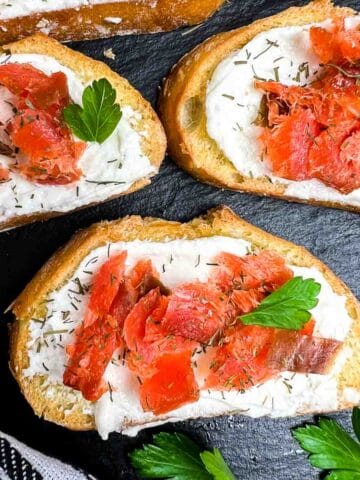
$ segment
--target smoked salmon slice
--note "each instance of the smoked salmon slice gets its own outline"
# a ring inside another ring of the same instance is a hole
[[[0,84],[14,94],[14,117],[3,127],[9,132],[11,142],[20,155],[17,170],[30,181],[42,184],[59,185],[73,183],[81,177],[82,173],[77,164],[85,149],[85,144],[74,140],[70,130],[64,122],[62,116],[62,111],[70,102],[67,80],[65,73],[59,72],[48,75],[29,64],[8,63],[0,66]]]
[[[221,331],[225,325],[229,320],[229,300],[217,286],[213,285],[196,282],[179,286],[171,294],[168,307],[163,322],[164,328],[170,333],[203,343],[208,343],[214,335]]]
[[[154,375],[145,379],[140,387],[140,399],[142,407],[146,411],[151,411],[156,415],[161,415],[180,407],[188,403],[194,402],[199,399],[199,390],[191,364],[191,353],[184,351],[163,354],[155,364],[156,372]]]
[[[303,330],[299,332],[258,326],[244,326],[240,324],[228,330],[224,337],[224,345],[215,347],[216,351],[203,388],[206,389],[210,388],[224,390],[236,389],[242,391],[269,379],[281,372],[288,371],[298,373],[307,373],[326,374],[331,366],[342,343],[335,340],[316,337],[312,337],[314,322],[310,321]]]
[[[341,343],[335,340],[316,337],[301,334],[300,332],[276,330],[274,335],[274,339],[267,355],[266,362],[269,368],[280,371],[288,371],[300,373],[326,374],[332,365],[334,357],[339,350]]]
[[[20,150],[23,155],[18,164],[18,170],[29,180],[44,184],[58,184],[58,185],[71,183],[77,180],[81,177],[81,170],[76,166],[78,160],[84,151],[85,145],[81,142],[75,142],[71,139],[68,131],[63,129],[55,119],[47,112],[27,109],[12,120],[9,126],[10,136],[13,145]]]
[[[128,356],[128,360],[132,370],[137,373],[140,377],[148,376],[152,367],[159,357],[166,353],[182,350],[192,352],[198,344],[178,335],[170,334],[164,326],[163,320],[169,303],[169,299],[161,295],[159,287],[150,291],[139,300],[127,316],[124,325],[123,334],[126,345],[130,352]]]
[[[321,130],[319,124],[310,110],[301,110],[285,117],[283,121],[274,127],[271,131],[266,128],[260,138],[266,147],[266,155],[268,156],[271,170],[278,176],[289,179],[304,180],[310,178],[308,163],[309,151],[314,142],[315,137],[319,135]]]
[[[326,184],[334,187],[344,194],[349,193],[360,186],[360,122],[356,120],[341,123],[323,131],[316,139],[309,152],[309,167],[312,177],[321,179]]]
[[[70,99],[69,94],[66,75],[61,72],[54,73],[49,76],[38,69],[29,64],[8,63],[0,66],[0,84],[6,87],[12,93],[17,96],[17,108],[22,110],[28,108],[32,108],[42,110],[49,110],[52,114],[57,113],[57,111],[70,103]]]
[[[100,319],[89,326],[82,328],[77,332],[75,343],[68,346],[66,350],[69,358],[63,377],[64,384],[82,392],[84,398],[90,401],[96,401],[108,390],[108,386],[103,379],[106,368],[111,359],[114,352],[121,344],[121,340],[119,336],[117,325],[113,318],[109,315],[105,315]]]
[[[345,28],[345,18],[338,18],[333,20],[332,25],[329,30],[322,27],[311,27],[310,32],[310,38],[313,49],[323,63],[334,62],[340,62],[345,60],[351,62],[356,62],[360,57],[360,31],[359,27],[348,29]]]
[[[139,296],[144,294],[153,282],[152,276],[156,274],[150,261],[139,261],[129,273],[125,275],[125,261],[128,253],[124,251],[113,256],[103,264],[94,277],[87,311],[83,322],[76,333],[75,342],[66,348],[69,356],[67,367],[64,374],[64,384],[81,391],[85,398],[92,401],[99,399],[102,394],[108,390],[108,386],[103,382],[103,375],[116,349],[123,346],[122,336],[125,319],[138,300]]]
[[[261,288],[268,292],[272,291],[280,286],[290,279],[293,275],[292,271],[286,266],[284,259],[274,252],[266,250],[264,250],[256,254],[243,256],[241,257],[225,252],[221,253],[215,257],[216,266],[214,266],[213,277],[212,281],[224,291],[229,290],[248,290]]]
[[[0,183],[3,182],[7,181],[9,178],[9,172],[8,168],[4,167],[5,166],[0,166]]]
[[[216,347],[216,354],[212,362],[209,367],[209,372],[204,385],[203,389],[213,389],[228,390],[235,389],[243,391],[269,378],[277,372],[271,371],[268,367],[266,359],[274,334],[274,329],[256,326],[246,326],[238,325],[227,332],[224,337],[224,345]]]
[[[310,28],[310,39],[313,50],[324,64],[318,79],[306,86],[286,86],[274,81],[263,82],[259,81],[255,82],[256,87],[265,93],[267,112],[267,124],[259,138],[264,148],[265,159],[274,175],[291,180],[300,181],[315,178],[344,194],[348,194],[360,187],[360,157],[358,153],[360,145],[360,119],[360,67],[357,62],[360,58],[360,28],[345,29],[344,19],[336,19],[330,29],[315,27]]]
[[[145,411],[151,411],[157,414],[165,413],[197,399],[199,395],[199,391],[191,364],[191,356],[197,344],[177,335],[169,335],[162,323],[168,304],[168,298],[161,296],[160,288],[152,290],[139,300],[127,317],[124,326],[124,337],[127,347],[130,351],[127,356],[127,365],[137,376],[140,382],[139,388],[141,404]]]
[[[120,337],[116,320],[108,314],[120,285],[123,282],[126,256],[126,251],[112,257],[104,263],[94,277],[87,312],[83,322],[76,331],[75,342],[67,347],[68,361],[63,378],[64,384],[80,391],[87,400],[96,401],[108,388],[103,379],[104,372],[115,350],[120,344]]]

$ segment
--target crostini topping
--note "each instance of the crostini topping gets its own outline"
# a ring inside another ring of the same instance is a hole
[[[3,182],[8,181],[9,177],[9,172],[7,168],[3,166],[0,166],[0,183]]]
[[[210,284],[203,284],[201,282],[182,285],[175,289],[170,297],[169,304],[165,316],[163,320],[164,326],[171,334],[181,335],[187,338],[203,343],[208,343],[214,335],[221,331],[228,322],[232,320],[232,307],[229,301],[229,297],[223,294],[219,288]]]
[[[169,301],[168,297],[162,296],[158,287],[140,299],[126,318],[123,332],[126,345],[129,351],[127,359],[129,368],[138,377],[140,400],[144,411],[152,411],[157,414],[165,413],[192,401],[196,401],[199,396],[199,391],[191,364],[191,357],[198,344],[182,336],[169,334],[162,322],[167,309]]]
[[[264,250],[255,255],[249,255],[242,257],[225,252],[221,253],[216,256],[214,264],[214,280],[216,284],[220,286],[223,291],[231,290],[232,291],[241,290],[249,291],[255,289],[262,291],[264,295],[271,292],[293,277],[293,272],[286,265],[284,259],[274,252],[268,250]]]
[[[94,278],[87,311],[83,322],[77,329],[75,343],[67,346],[67,352],[69,356],[68,363],[64,375],[64,384],[80,390],[86,399],[96,401],[108,388],[102,378],[107,365],[116,349],[122,343],[116,323],[123,323],[123,318],[117,319],[110,315],[110,310],[124,276],[126,253],[124,252],[113,257],[100,268]]]
[[[216,334],[233,321],[237,314],[246,313],[256,307],[261,300],[269,293],[293,276],[290,269],[285,266],[284,260],[272,252],[262,251],[256,256],[252,255],[241,257],[227,253],[222,253],[215,258],[213,264],[214,272],[212,281],[207,284],[195,283],[182,285],[175,289],[172,293],[164,320],[164,324],[170,333],[180,335],[204,343],[209,342]]]
[[[163,414],[176,409],[188,403],[194,402],[199,399],[199,388],[196,381],[194,371],[191,365],[191,352],[174,350],[176,351],[163,354],[158,358],[154,364],[155,372],[152,376],[145,378],[140,387],[140,400],[144,411],[150,411],[157,415]]]
[[[52,114],[57,115],[70,101],[66,75],[62,72],[58,72],[51,75],[47,75],[41,71],[29,64],[8,63],[0,66],[0,84],[6,88],[17,97],[16,106],[18,109],[23,110],[30,107],[35,109],[47,111]]]
[[[83,173],[77,166],[77,162],[83,152],[85,147],[83,143],[73,141],[68,129],[62,125],[54,116],[45,111],[29,109],[25,109],[13,118],[8,127],[9,136],[12,143],[19,151],[17,170],[23,174],[28,180],[43,184],[58,185],[71,183],[79,179]]]
[[[96,402],[110,387],[103,379],[105,371],[115,352],[119,350],[124,363],[138,381],[138,392],[141,405],[145,412],[150,411],[158,416],[198,400],[202,389],[229,390],[236,389],[243,391],[284,371],[315,373],[327,373],[342,342],[313,337],[315,322],[308,311],[316,306],[320,285],[312,280],[295,277],[282,258],[272,251],[265,251],[240,257],[227,253],[217,254],[209,265],[211,273],[207,283],[197,281],[181,284],[169,291],[159,282],[159,277],[150,259],[139,260],[127,273],[125,266],[127,252],[123,251],[109,258],[100,268],[93,278],[88,305],[83,321],[76,331],[75,342],[67,347],[68,361],[63,379],[64,384],[81,391],[86,399]],[[203,362],[200,379],[197,366],[198,361]],[[255,323],[259,325],[245,325],[246,321]],[[207,357],[208,347],[212,354]]]
[[[360,32],[359,28],[347,29],[345,27],[345,21],[342,17],[334,20],[330,28],[316,27],[312,27],[310,31],[310,37],[313,49],[323,63],[333,62],[342,64],[345,61],[355,63],[360,59]]]
[[[309,373],[326,374],[333,361],[335,355],[341,346],[341,342],[331,339],[320,338],[298,332],[274,329],[274,335],[270,350],[267,356],[267,366],[272,370],[280,371],[285,370],[293,372]]]
[[[68,126],[79,139],[89,142],[93,141],[101,144],[113,133],[121,119],[122,113],[119,105],[115,103],[116,99],[116,91],[111,85],[107,79],[104,78],[99,80],[94,80],[91,86],[87,86],[84,90],[82,97],[82,106],[75,104],[68,105],[63,112],[64,118]]]
[[[125,276],[125,269],[126,251],[112,257],[104,263],[93,279],[89,303],[85,318],[76,333],[76,342],[67,347],[69,358],[68,364],[64,373],[64,384],[81,391],[86,399],[96,401],[108,388],[103,379],[104,372],[116,349],[123,345],[122,336],[123,325],[126,317],[136,303],[140,294],[146,293],[154,284],[154,272],[150,262],[141,261]]]
[[[241,322],[247,325],[258,325],[279,328],[298,330],[302,329],[311,318],[311,314],[309,310],[315,308],[318,303],[318,297],[321,288],[320,284],[311,279],[304,279],[300,277],[295,277],[284,284],[278,289],[265,298],[254,310],[240,317]]]
[[[209,371],[205,383],[204,388],[212,389],[227,390],[236,389],[240,391],[244,391],[249,388],[272,377],[277,371],[269,369],[266,359],[272,340],[274,329],[254,326],[242,326],[238,325],[226,332],[223,340],[224,344],[217,347],[213,360],[209,367]]]
[[[283,371],[306,373],[326,374],[331,366],[334,358],[342,343],[335,340],[319,338],[311,336],[312,322],[301,332],[254,326],[244,326],[240,324],[229,328],[224,334],[222,346],[217,347],[205,385],[205,388],[224,390],[238,389],[243,391],[250,387],[265,381]]]
[[[80,178],[81,170],[77,167],[77,163],[85,148],[84,144],[73,140],[70,131],[62,119],[62,109],[70,103],[66,74],[59,72],[48,75],[29,64],[8,63],[0,66],[0,84],[8,90],[13,95],[11,103],[12,109],[12,115],[2,127],[2,133],[16,158],[16,162],[11,168],[19,172],[29,180],[39,183],[52,185],[72,183]]]
[[[344,194],[348,194],[360,187],[360,124],[359,119],[360,111],[359,92],[360,68],[358,64],[360,57],[360,32],[358,28],[345,29],[345,19],[336,19],[329,30],[321,27],[310,27],[310,37],[312,48],[323,63],[317,79],[307,86],[287,86],[275,81],[256,81],[256,87],[265,93],[267,112],[266,119],[267,123],[260,137],[264,147],[265,160],[275,175],[291,180],[301,181],[315,178]]]

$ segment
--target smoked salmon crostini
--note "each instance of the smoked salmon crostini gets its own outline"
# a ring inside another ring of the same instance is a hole
[[[0,44],[6,43],[40,32],[44,33],[60,41],[85,40],[132,34],[157,33],[196,24],[201,23],[223,5],[224,0],[100,0],[11,0],[0,5]]]
[[[16,319],[12,330],[11,367],[23,393],[38,416],[75,430],[96,429],[104,439],[113,431],[134,435],[141,429],[164,422],[234,413],[256,417],[266,415],[281,417],[313,412],[335,411],[357,404],[360,397],[358,340],[360,335],[359,304],[347,287],[324,265],[304,249],[266,233],[240,219],[229,209],[221,207],[200,218],[184,224],[149,218],[129,217],[117,221],[100,223],[78,234],[44,266],[11,307]]]
[[[161,124],[152,108],[128,82],[112,71],[104,64],[86,57],[41,34],[1,47],[0,59],[0,229],[7,229],[30,222],[43,219],[110,199],[136,190],[150,183],[150,177],[156,174],[164,156],[166,145],[166,140]]]
[[[170,153],[181,166],[200,179],[218,186],[261,195],[269,195],[290,200],[360,211],[360,125],[359,121],[360,43],[360,18],[354,10],[334,6],[329,0],[316,0],[303,7],[291,8],[271,17],[259,20],[248,26],[212,37],[183,58],[173,70],[164,85],[160,105],[161,114],[168,136]]]

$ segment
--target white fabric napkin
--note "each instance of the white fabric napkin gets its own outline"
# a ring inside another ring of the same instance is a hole
[[[78,470],[54,458],[45,455],[29,447],[10,436],[0,432],[0,480],[88,480],[90,479],[95,480],[95,477]]]

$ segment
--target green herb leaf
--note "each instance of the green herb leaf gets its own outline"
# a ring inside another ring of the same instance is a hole
[[[236,479],[227,465],[219,450],[214,448],[212,452],[208,451],[205,451],[200,454],[201,459],[206,468],[208,472],[212,474],[215,480],[236,480]]]
[[[138,449],[130,454],[130,459],[133,466],[141,478],[150,478],[180,480],[212,480],[212,477],[204,467],[200,458],[201,449],[195,443],[186,436],[181,434],[159,433],[153,437],[154,444],[143,445],[143,449]]]
[[[84,141],[93,141],[101,144],[111,135],[117,126],[122,116],[122,113],[119,105],[115,103],[116,97],[116,91],[111,85],[107,79],[104,78],[99,80],[94,80],[91,86],[86,87],[83,93],[82,100],[82,107],[76,104],[72,104],[64,108],[63,112],[63,116],[68,126],[78,138]]]
[[[309,425],[295,429],[293,435],[305,451],[309,452],[309,459],[311,464],[315,467],[325,470],[331,471],[325,480],[360,480],[360,444],[353,439],[336,421],[329,419],[321,418],[317,425]]]
[[[356,473],[351,471],[339,470],[331,472],[328,476],[326,476],[324,480],[360,480],[360,473]]]
[[[356,435],[358,440],[360,441],[360,408],[356,407],[353,409],[352,418],[352,424],[354,431],[355,435]]]
[[[277,290],[264,299],[255,310],[238,318],[246,325],[258,325],[283,329],[300,330],[311,317],[309,310],[315,307],[318,303],[318,296],[321,289],[321,285],[312,279],[304,279],[301,277],[294,277]]]

